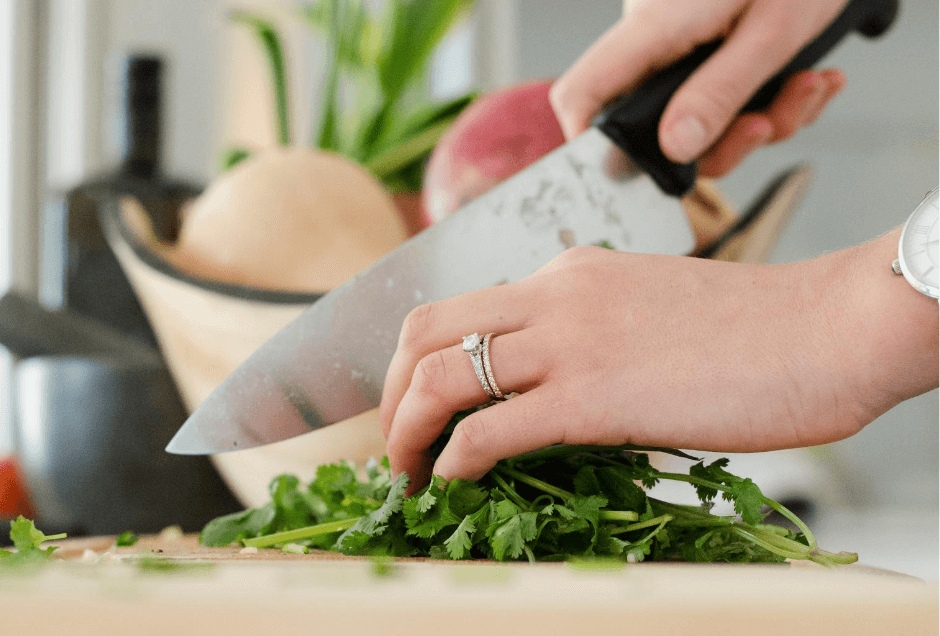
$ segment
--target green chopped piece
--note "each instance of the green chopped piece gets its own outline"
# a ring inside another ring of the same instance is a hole
[[[129,547],[135,545],[139,541],[139,537],[131,531],[125,531],[118,536],[115,543],[119,547]]]

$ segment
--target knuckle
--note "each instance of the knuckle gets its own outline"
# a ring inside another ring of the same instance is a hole
[[[437,397],[445,383],[447,376],[446,362],[442,351],[437,351],[421,359],[416,367],[410,388],[419,395]]]
[[[592,246],[575,246],[565,250],[555,258],[555,262],[559,265],[565,267],[574,267],[582,264],[597,256],[603,248]]]
[[[462,420],[455,428],[450,442],[455,445],[461,456],[471,458],[478,463],[487,459],[491,448],[490,437],[491,428],[487,418],[482,416],[483,410]]]
[[[420,344],[424,339],[430,327],[433,323],[437,312],[433,304],[425,304],[417,307],[410,312],[405,318],[400,336],[399,347],[408,350],[420,350]]]
[[[683,110],[698,113],[708,139],[717,139],[727,126],[740,106],[738,92],[733,86],[709,86],[699,87],[685,97],[691,107]]]
[[[549,102],[556,115],[559,116],[569,108],[571,101],[571,93],[568,82],[563,77],[552,84],[549,89],[548,96]]]

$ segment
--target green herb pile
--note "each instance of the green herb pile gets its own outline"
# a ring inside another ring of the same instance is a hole
[[[10,539],[16,549],[15,551],[0,549],[0,565],[9,566],[27,566],[40,564],[49,560],[56,548],[52,547],[43,548],[42,544],[47,541],[52,541],[66,538],[66,534],[46,535],[35,527],[34,522],[20,515],[18,519],[10,523]]]
[[[477,483],[458,479],[448,482],[435,476],[430,485],[406,499],[407,474],[391,479],[386,460],[365,466],[365,480],[358,477],[356,467],[346,462],[320,466],[313,481],[304,487],[295,476],[281,475],[270,483],[271,501],[263,507],[220,517],[207,524],[199,536],[203,546],[222,546],[240,542],[247,546],[333,550],[349,555],[543,561],[589,558],[614,558],[630,562],[669,561],[753,563],[781,563],[787,560],[810,560],[828,566],[856,562],[857,554],[823,552],[805,524],[786,508],[764,496],[754,481],[726,472],[727,460],[694,463],[686,474],[662,472],[650,464],[648,452],[658,451],[698,461],[677,450],[639,447],[557,446],[501,462]],[[681,505],[655,499],[646,492],[662,479],[689,482],[702,502],[700,506]],[[733,503],[736,515],[718,516],[709,511],[718,496]],[[800,531],[763,523],[769,511],[777,511]]]

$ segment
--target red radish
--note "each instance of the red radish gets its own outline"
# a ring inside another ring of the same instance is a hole
[[[34,514],[27,495],[22,474],[13,456],[0,458],[0,519],[15,519],[19,514],[32,519]]]
[[[385,188],[362,167],[338,155],[309,149],[277,148],[260,153],[219,177],[192,205],[183,218],[179,241],[165,256],[190,274],[271,290],[305,292],[327,291],[341,284],[405,240],[406,233],[394,203]]]
[[[426,212],[423,204],[421,192],[413,191],[402,191],[393,193],[393,199],[406,230],[408,236],[411,237],[419,233],[431,225],[434,221]]]
[[[433,151],[424,175],[422,196],[427,214],[435,221],[442,219],[463,205],[510,177],[564,143],[564,136],[549,102],[548,91],[554,80],[540,80],[513,85],[482,96],[461,113]]]

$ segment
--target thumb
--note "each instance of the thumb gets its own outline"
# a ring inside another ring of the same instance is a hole
[[[712,56],[707,59],[684,83],[669,102],[660,121],[659,132],[660,145],[665,155],[673,161],[685,163],[695,160],[718,140],[754,93],[792,58],[810,36],[804,29],[794,29],[791,23],[754,11],[743,16],[739,24]]]

